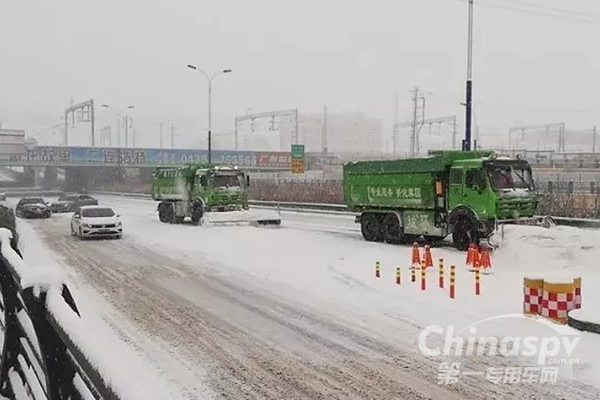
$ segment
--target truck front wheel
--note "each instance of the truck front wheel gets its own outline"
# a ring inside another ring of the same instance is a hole
[[[479,240],[477,228],[473,224],[469,219],[463,217],[458,220],[454,228],[452,236],[454,244],[457,249],[461,251],[466,251],[471,243],[477,243]]]
[[[192,222],[197,225],[199,224],[204,213],[203,205],[200,203],[196,203],[193,207],[191,218]]]
[[[378,217],[374,214],[363,214],[360,219],[361,225],[361,231],[363,236],[365,240],[372,242],[379,242],[383,241],[382,227]]]
[[[403,230],[400,223],[399,218],[396,214],[392,213],[388,213],[385,217],[383,221],[383,237],[386,242],[392,244],[400,244],[403,239]]]

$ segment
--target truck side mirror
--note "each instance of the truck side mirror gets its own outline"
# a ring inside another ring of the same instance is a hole
[[[250,187],[250,176],[248,175],[246,175],[246,186],[249,187]]]

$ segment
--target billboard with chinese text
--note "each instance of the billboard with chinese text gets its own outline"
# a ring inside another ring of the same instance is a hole
[[[76,165],[149,167],[154,166],[182,165],[189,163],[207,163],[209,153],[205,150],[180,149],[103,148],[83,147],[37,146],[27,150],[22,154],[13,154],[5,164],[16,165],[52,165],[61,166]],[[282,152],[227,151],[221,150],[216,150],[212,152],[212,163],[223,165],[235,165],[246,168],[277,169],[290,169],[290,153]]]

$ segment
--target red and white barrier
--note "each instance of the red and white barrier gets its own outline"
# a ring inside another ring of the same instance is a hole
[[[566,325],[568,312],[575,309],[575,288],[573,279],[557,279],[549,280],[545,279],[543,292],[541,314],[542,316]]]
[[[543,278],[535,277],[524,277],[524,297],[523,310],[524,314],[541,314],[541,310],[543,294]]]
[[[580,309],[582,305],[581,283],[581,279],[582,278],[578,277],[574,279],[575,295],[575,309]]]

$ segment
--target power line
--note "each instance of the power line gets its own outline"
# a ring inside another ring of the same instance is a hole
[[[600,18],[591,18],[587,15],[574,11],[563,9],[558,9],[543,7],[529,3],[524,3],[513,0],[479,0],[478,4],[484,7],[499,9],[519,13],[527,14],[554,19],[600,26]],[[504,4],[493,4],[492,1],[497,1]]]
[[[568,14],[574,17],[577,17],[589,19],[596,19],[600,18],[600,15],[596,14],[591,14],[587,12],[575,11],[575,10],[560,8],[543,6],[538,3],[526,0],[483,0],[486,1],[496,1],[506,3],[510,3],[535,9],[542,10],[546,12],[552,12],[562,14]]]

